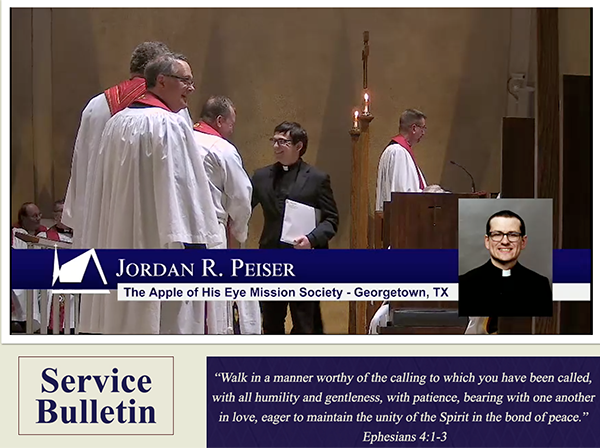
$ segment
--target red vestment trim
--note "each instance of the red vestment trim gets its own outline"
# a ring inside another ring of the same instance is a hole
[[[424,181],[413,153],[411,149],[411,146],[401,134],[400,134],[392,138],[392,142],[394,142],[400,145],[408,151],[412,159],[419,178],[419,187],[422,191],[424,188]]]
[[[158,107],[170,112],[174,112],[157,96],[149,91],[145,91],[143,95],[136,99],[132,104],[141,104],[153,107]]]
[[[194,130],[203,133],[223,138],[221,134],[216,130],[204,122],[199,122],[194,125]]]
[[[146,88],[145,78],[135,77],[134,78],[124,81],[104,91],[104,93],[112,116],[128,107],[131,103],[141,96],[145,92]]]
[[[18,222],[11,226],[11,247],[12,247],[14,240],[13,228],[22,228]],[[49,229],[42,225],[40,225],[36,230],[34,236],[42,232],[47,232],[48,230]]]
[[[60,237],[56,229],[57,228],[52,227],[46,231],[46,235],[47,239],[54,241],[61,241],[60,238]]]

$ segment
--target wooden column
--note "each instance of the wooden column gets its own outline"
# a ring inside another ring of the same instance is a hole
[[[592,141],[592,83],[591,76],[563,75],[563,157],[563,169],[562,196],[569,199],[563,202],[562,225],[562,249],[591,249],[592,229]],[[569,302],[560,302],[561,308],[559,326],[561,334],[592,334],[592,318],[591,301],[581,302]]]
[[[366,249],[369,247],[368,234],[369,212],[370,214],[369,201],[368,177],[369,151],[369,124],[374,118],[372,115],[363,113],[359,118],[360,126],[360,131],[353,131],[356,133],[352,137],[353,142],[352,161],[352,218],[351,249]]]
[[[351,249],[369,249],[369,218],[370,212],[369,189],[369,128],[370,123],[375,117],[369,113],[363,111],[359,118],[360,130],[354,129],[350,131],[353,145],[352,152],[352,191],[351,202],[352,206],[351,215],[352,219],[351,228]],[[367,312],[367,301],[357,301],[349,303],[349,321],[348,330],[350,334],[367,334],[366,316]]]
[[[537,12],[537,86],[536,91],[537,149],[536,198],[553,198],[553,236],[554,248],[559,248],[559,216],[560,204],[559,191],[560,133],[558,36],[558,10],[554,8],[539,8]]]
[[[531,118],[511,117],[504,117],[502,123],[502,151],[501,174],[501,190],[502,198],[534,198],[535,194],[535,120]]]
[[[351,237],[350,248],[355,249],[360,248],[360,235],[362,230],[360,216],[361,211],[360,206],[361,203],[360,198],[362,188],[361,181],[361,158],[359,141],[361,132],[359,128],[352,128],[349,132],[351,136],[352,146],[352,168],[351,191]]]
[[[351,242],[350,247],[354,249],[358,248],[358,237],[360,230],[358,225],[359,221],[359,214],[360,174],[360,155],[358,145],[360,134],[360,128],[353,128],[349,132],[351,137],[352,145],[352,168],[351,191]],[[357,334],[357,302],[352,300],[349,304],[348,334]]]
[[[538,8],[537,13],[537,72],[536,95],[536,148],[537,152],[536,171],[536,198],[553,198],[553,248],[560,248],[560,237],[561,225],[560,221],[561,199],[559,190],[560,176],[560,125],[559,82],[558,9],[554,8]],[[560,308],[559,303],[555,303],[554,310],[554,318],[534,318],[534,333],[558,333]]]
[[[363,112],[360,117],[360,128],[361,132],[358,144],[359,149],[360,173],[360,189],[358,209],[360,228],[359,226],[358,249],[368,249],[371,238],[369,238],[369,226],[371,210],[369,194],[369,162],[370,140],[370,124],[374,117],[372,114]],[[367,301],[359,301],[357,304],[357,334],[367,334],[369,321],[367,323]]]

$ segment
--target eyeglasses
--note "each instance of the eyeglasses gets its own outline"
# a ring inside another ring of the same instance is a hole
[[[426,131],[427,130],[427,126],[426,125],[422,125],[416,124],[414,125]]]
[[[289,146],[292,142],[292,140],[290,139],[278,138],[271,138],[268,140],[272,143],[270,144],[281,146]]]
[[[168,74],[169,75],[164,75],[166,76],[174,78],[179,80],[183,83],[188,87],[193,87],[194,85],[194,80],[190,78],[186,77],[182,77],[174,75]]]
[[[522,235],[521,233],[515,232],[504,233],[502,232],[492,232],[488,234],[488,235],[491,240],[495,242],[501,242],[504,238],[505,235],[508,239],[508,241],[514,243],[514,242],[518,242]]]

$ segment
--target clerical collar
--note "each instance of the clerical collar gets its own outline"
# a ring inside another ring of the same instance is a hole
[[[492,269],[501,271],[501,275],[503,278],[508,277],[510,277],[512,274],[512,270],[517,267],[517,263],[512,269],[502,269],[494,265],[491,260],[488,261],[489,265]],[[496,275],[498,274],[493,274]]]
[[[296,169],[299,165],[301,161],[301,159],[298,159],[296,162],[291,165],[284,165],[279,162],[277,162],[277,164],[280,168],[282,171],[286,172]]]

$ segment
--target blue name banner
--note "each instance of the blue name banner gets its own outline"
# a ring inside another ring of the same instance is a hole
[[[209,357],[207,363],[207,444],[208,448],[287,447],[368,447],[372,446],[451,447],[600,447],[600,405],[600,358],[498,357],[416,357],[411,358],[349,357]]]
[[[118,284],[165,283],[345,283],[400,283],[423,284],[430,283],[449,284],[458,282],[458,251],[454,250],[212,250],[60,250],[19,250],[11,249],[11,287],[15,289],[73,289],[98,290],[117,289]],[[591,250],[555,250],[553,262],[553,283],[591,283]]]

